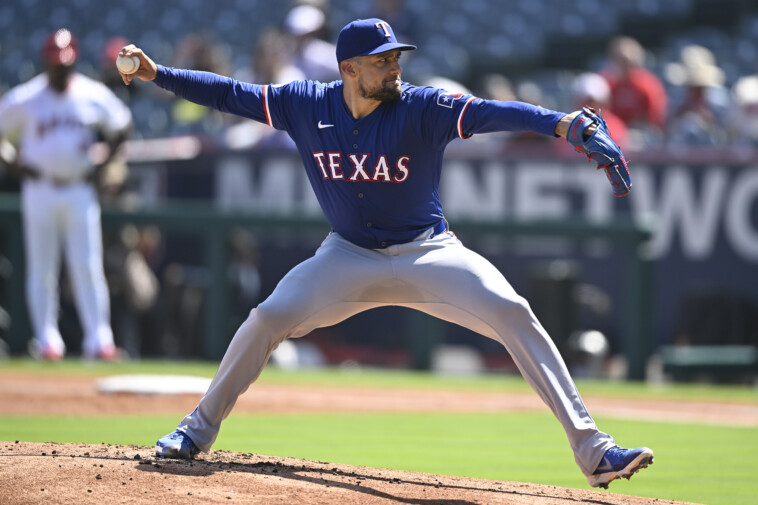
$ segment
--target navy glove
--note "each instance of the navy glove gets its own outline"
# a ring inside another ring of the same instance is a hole
[[[630,175],[625,159],[619,147],[611,138],[606,124],[600,112],[585,106],[580,114],[576,116],[570,125],[566,138],[569,143],[574,146],[575,150],[585,155],[588,159],[597,163],[597,169],[604,169],[607,177],[611,184],[615,196],[619,197],[627,195],[632,186]],[[592,125],[597,125],[596,130],[585,140],[584,132]]]

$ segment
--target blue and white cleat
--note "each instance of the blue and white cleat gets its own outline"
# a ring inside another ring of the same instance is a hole
[[[163,458],[184,459],[191,459],[200,451],[196,446],[189,436],[181,431],[177,430],[159,439],[156,444],[155,449],[156,455]]]
[[[611,481],[621,478],[631,479],[633,474],[653,463],[654,454],[652,450],[646,447],[642,447],[634,449],[626,449],[618,446],[614,446],[607,450],[600,464],[592,475],[587,476],[588,483],[593,487],[600,487],[606,489]]]

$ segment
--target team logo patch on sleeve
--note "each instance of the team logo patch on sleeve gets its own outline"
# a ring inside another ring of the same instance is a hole
[[[442,93],[438,95],[437,101],[437,105],[453,109],[454,102],[464,95],[461,93]]]

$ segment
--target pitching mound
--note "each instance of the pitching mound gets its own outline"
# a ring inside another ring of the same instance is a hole
[[[672,504],[681,502],[626,496],[600,491],[580,490],[520,483],[433,475],[221,451],[201,455],[194,461],[156,459],[151,448],[134,446],[9,442],[0,442],[0,488],[3,505],[38,503],[51,504],[205,504],[218,503],[323,505],[358,504],[443,504],[450,505],[483,504],[565,505],[573,502],[611,505]]]

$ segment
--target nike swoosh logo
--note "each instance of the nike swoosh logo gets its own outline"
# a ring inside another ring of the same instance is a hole
[[[611,463],[608,459],[604,457],[604,458],[596,470],[595,473],[613,471],[613,467]]]
[[[320,120],[318,123],[318,128],[321,129],[325,128],[332,127],[335,125],[333,124],[323,124]]]

